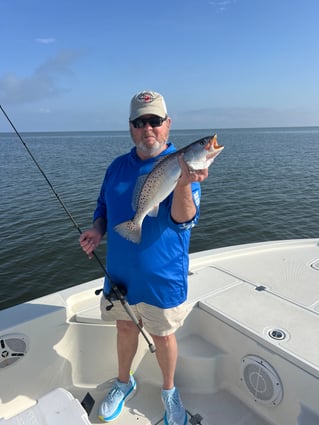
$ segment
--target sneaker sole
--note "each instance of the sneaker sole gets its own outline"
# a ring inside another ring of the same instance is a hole
[[[185,417],[183,425],[187,425],[188,418],[187,413],[186,411],[185,413]],[[166,414],[165,412],[164,419],[164,425],[169,425],[169,423],[168,423]]]

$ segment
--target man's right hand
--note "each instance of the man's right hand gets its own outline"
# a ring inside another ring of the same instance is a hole
[[[99,245],[102,238],[102,237],[98,230],[94,228],[92,228],[82,233],[79,240],[82,249],[88,256],[90,260],[93,256],[93,252]]]

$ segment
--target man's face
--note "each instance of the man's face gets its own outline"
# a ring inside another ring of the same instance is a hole
[[[131,122],[130,123],[130,131],[133,141],[136,146],[138,155],[141,159],[145,159],[159,155],[162,151],[166,149],[166,143],[168,139],[171,123],[171,119],[168,117],[164,120],[155,115],[144,115]]]

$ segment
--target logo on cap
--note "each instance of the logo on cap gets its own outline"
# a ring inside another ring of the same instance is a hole
[[[138,100],[142,103],[149,103],[153,101],[154,99],[154,95],[153,97],[152,93],[146,92],[141,93],[138,97]]]

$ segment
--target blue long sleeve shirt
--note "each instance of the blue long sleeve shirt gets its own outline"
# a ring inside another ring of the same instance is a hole
[[[177,306],[187,299],[187,281],[189,262],[188,256],[191,228],[197,223],[199,216],[200,186],[197,182],[192,184],[193,197],[196,207],[196,216],[188,223],[175,223],[171,217],[171,209],[173,193],[160,203],[158,217],[145,216],[142,227],[142,241],[138,244],[132,243],[121,236],[113,229],[116,225],[133,217],[135,213],[132,204],[132,200],[135,184],[139,176],[148,174],[161,157],[177,150],[171,143],[158,157],[142,160],[138,157],[135,147],[128,153],[115,159],[107,169],[101,189],[93,219],[104,217],[107,224],[107,248],[106,263],[108,272],[114,283],[123,285],[127,292],[127,301],[132,305],[142,302],[162,308],[169,308]],[[110,282],[105,277],[104,292],[108,293],[110,289]]]

